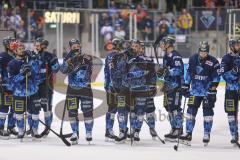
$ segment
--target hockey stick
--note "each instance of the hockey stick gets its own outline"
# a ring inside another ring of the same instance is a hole
[[[1,100],[1,106],[3,106],[4,102],[3,103],[4,99],[4,91],[2,83],[0,83],[0,90],[1,96],[0,94],[1,98],[0,96]]]
[[[58,137],[61,139],[66,146],[71,146],[70,142],[68,142],[64,136],[63,135],[62,136],[60,132],[60,134],[57,133],[48,126],[41,120],[39,118],[39,122],[42,124],[47,128]]]
[[[179,143],[180,135],[178,135],[177,143],[178,144],[174,145],[174,150],[177,151],[178,151]],[[183,115],[182,116],[184,117],[185,110],[186,102],[187,98],[185,96],[184,102],[183,111]]]
[[[134,105],[130,103],[133,102],[131,101],[132,97],[132,95],[130,92],[130,102],[129,101],[130,105],[129,103],[130,107],[129,112],[129,117],[130,121],[129,119],[130,125],[130,136],[131,146],[133,146],[133,140],[134,142],[133,137],[133,133],[131,121],[132,121],[132,112],[134,109]]]
[[[46,94],[48,95],[49,82],[48,84],[49,80],[48,73],[49,69],[48,66],[48,62],[45,62],[46,76],[46,80],[45,84],[47,88],[44,88],[47,90],[47,94],[45,91]],[[46,129],[44,129],[40,134],[41,138],[45,136],[46,135],[47,135]],[[47,96],[46,100],[47,99],[46,111],[48,112],[49,110],[49,99],[47,95],[46,98]]]
[[[28,76],[26,73],[25,78],[25,87],[26,93],[25,102],[25,106],[24,121],[24,130],[22,138],[19,140],[22,142],[25,135],[27,131],[26,129],[27,125],[26,122],[27,124],[27,114],[28,108],[27,110],[28,100]],[[26,63],[28,63],[28,55],[26,58]]]
[[[61,137],[68,138],[72,136],[72,133],[66,134],[64,136],[63,131],[63,126],[65,114],[66,109],[66,105],[67,101],[66,103],[67,100],[65,100],[64,106],[63,113],[61,121],[60,134]]]
[[[238,126],[238,109],[237,107],[236,114],[236,123]],[[239,149],[240,147],[240,145],[238,141],[236,141],[236,145]]]
[[[133,144],[133,134],[131,121],[132,119],[132,114],[131,105],[130,107],[130,114],[129,112],[130,116],[129,114],[130,122],[130,137],[131,147]]]
[[[63,124],[65,115],[66,107],[67,100],[65,100],[63,111],[63,113],[61,121],[60,134],[62,137],[63,135]]]
[[[165,144],[165,141],[159,137],[159,136],[154,128],[151,128],[149,124],[145,118],[143,119],[144,121],[148,126],[151,131],[155,133],[160,141],[164,144]]]

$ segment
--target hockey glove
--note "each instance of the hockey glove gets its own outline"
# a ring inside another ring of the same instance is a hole
[[[190,95],[190,90],[189,92],[190,88],[190,85],[188,84],[183,84],[181,88],[181,92],[184,97],[189,97]]]
[[[240,74],[240,59],[236,59],[233,63],[233,67],[232,71],[237,74]]]
[[[156,72],[158,77],[164,77],[169,74],[169,72],[168,68],[164,68],[160,67],[156,69],[158,70]]]
[[[31,66],[28,64],[27,64],[23,65],[23,67],[21,73],[24,75],[30,76],[31,74]]]
[[[208,103],[210,103],[214,104],[216,101],[216,97],[217,91],[218,90],[214,89],[215,90],[209,89],[207,93],[206,100],[207,98]]]

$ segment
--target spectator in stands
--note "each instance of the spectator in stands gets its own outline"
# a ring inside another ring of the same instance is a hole
[[[215,0],[205,0],[205,6],[208,8],[215,8]]]
[[[128,21],[129,20],[130,12],[130,5],[126,4],[128,5],[125,5],[124,9],[122,10],[120,14],[123,19],[123,20]]]
[[[183,9],[181,14],[178,20],[178,26],[180,29],[181,34],[188,34],[190,29],[192,28],[193,23],[193,19],[191,15],[190,16],[190,12],[189,14],[186,9]]]
[[[9,9],[4,8],[3,11],[1,18],[1,22],[3,26],[4,29],[9,29],[10,23],[10,16]]]
[[[174,1],[176,0],[165,0],[166,2],[167,8],[167,12],[173,12],[174,5]]]
[[[112,37],[114,30],[113,28],[108,21],[105,21],[104,27],[103,25],[100,31],[100,32],[104,39],[104,42],[108,42],[108,41],[112,40]]]
[[[173,35],[178,34],[178,29],[177,25],[175,21],[173,21],[168,28],[168,34],[169,34]]]
[[[21,41],[25,41],[27,39],[26,35],[27,37],[27,31],[24,24],[24,21],[21,21],[20,26],[20,27],[16,29],[16,38]]]
[[[120,13],[116,13],[115,15],[114,13],[113,22],[114,25],[119,24],[122,26],[126,25],[125,24],[125,22],[120,15]]]
[[[144,10],[140,4],[138,4],[137,7],[137,11],[136,15],[137,19],[137,26],[138,30],[143,30],[144,29],[144,25],[143,20],[147,15],[147,14]]]
[[[125,29],[124,31],[121,25],[122,24],[116,24],[115,26],[114,37],[121,37],[125,39],[126,34]]]
[[[168,33],[168,32],[170,24],[168,20],[167,18],[166,20],[165,14],[161,14],[160,17],[160,19],[158,23],[157,30],[159,38],[160,39],[161,39],[169,34]]]
[[[111,21],[111,17],[108,17],[110,16],[106,13],[102,13],[99,21],[99,26],[102,27],[106,24],[106,22],[110,23]]]
[[[15,30],[19,29],[22,21],[22,19],[18,12],[16,10],[12,10],[12,15],[10,17],[10,24],[9,29],[11,30]]]
[[[148,14],[144,20],[144,27],[143,34],[143,38],[145,41],[152,40],[153,40],[153,30],[154,24],[152,19]]]
[[[118,13],[118,9],[117,9],[114,1],[112,0],[110,2],[109,12],[109,16],[111,17],[115,16],[113,15]]]
[[[201,7],[205,6],[205,2],[202,0],[193,0],[193,6],[196,7]]]

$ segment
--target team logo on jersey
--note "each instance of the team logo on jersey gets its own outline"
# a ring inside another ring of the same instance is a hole
[[[209,61],[207,61],[204,63],[210,66],[213,66],[213,62]]]
[[[196,73],[199,74],[203,71],[203,68],[201,66],[197,66],[196,69]]]

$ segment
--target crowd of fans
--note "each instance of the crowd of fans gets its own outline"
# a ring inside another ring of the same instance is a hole
[[[193,19],[191,15],[185,8],[181,8],[181,12],[177,16],[173,12],[167,11],[166,13],[158,12],[153,12],[146,10],[146,6],[140,4],[132,5],[125,4],[124,9],[117,8],[115,2],[111,0],[109,11],[108,13],[104,13],[102,14],[99,22],[100,26],[100,32],[105,42],[110,40],[116,36],[120,36],[126,39],[129,39],[129,19],[130,15],[134,17],[136,15],[137,30],[138,38],[143,40],[148,41],[154,40],[154,33],[159,33],[156,35],[161,35],[163,36],[169,34],[188,34],[193,24]],[[133,8],[134,12],[130,12]]]
[[[156,12],[159,6],[158,0],[153,0],[145,1],[145,4],[138,3],[143,1],[133,0],[131,4],[123,2],[119,0],[110,0],[109,4],[107,0],[93,1],[93,7],[98,8],[104,8],[107,4],[108,13],[102,13],[100,17],[99,26],[100,33],[105,42],[111,40],[114,36],[123,37],[128,40],[130,33],[129,26],[129,17],[136,15],[137,27],[137,32],[138,38],[146,41],[150,40],[154,40],[155,36],[161,35],[163,36],[167,34],[189,34],[193,25],[193,18],[191,14],[187,9],[188,0],[165,0],[166,6],[165,12]],[[42,12],[38,12],[34,9],[30,11],[26,9],[26,0],[0,0],[0,11],[1,15],[0,28],[2,29],[15,30],[17,38],[23,41],[36,39],[43,36],[44,19]],[[240,7],[240,0],[192,0],[193,7],[204,7],[211,8],[228,6]],[[155,8],[155,12],[149,11],[149,9],[154,10]],[[134,10],[134,13],[129,11]]]
[[[39,37],[43,37],[43,32],[44,20],[42,15],[37,13],[36,11],[32,10],[28,12],[27,8],[24,1],[18,0],[20,1],[14,1],[4,0],[0,2],[1,13],[0,28],[2,29],[11,30],[15,31],[16,35],[16,38],[22,41],[33,40],[34,40]]]

